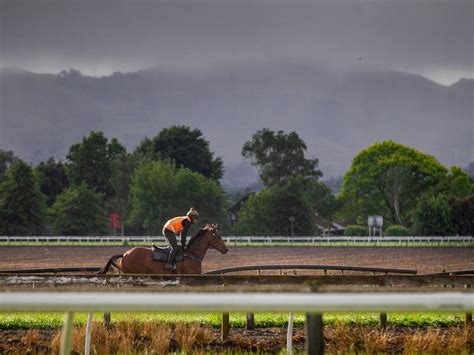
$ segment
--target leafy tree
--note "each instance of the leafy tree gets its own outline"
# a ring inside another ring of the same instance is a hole
[[[135,160],[136,156],[131,154],[126,154],[120,155],[114,157],[111,162],[112,175],[110,183],[114,193],[106,202],[106,209],[109,211],[119,211],[121,215],[122,221],[126,220],[130,211],[130,201],[129,203],[131,181],[134,170],[139,163],[139,160]]]
[[[434,192],[444,194],[448,198],[462,198],[469,195],[470,193],[474,192],[474,185],[472,180],[470,176],[464,171],[460,167],[452,166],[449,171],[443,180],[439,183]]]
[[[251,160],[252,164],[257,167],[261,179],[267,187],[285,183],[290,179],[294,177],[301,177],[313,179],[317,179],[322,176],[321,171],[317,169],[318,165],[318,159],[305,159],[306,145],[296,132],[291,132],[287,135],[282,131],[274,132],[268,129],[263,129],[258,131],[253,135],[251,140],[245,143],[242,149],[242,155],[246,158]]]
[[[457,233],[462,235],[468,231],[472,225],[472,209],[470,212],[469,195],[473,191],[473,184],[470,176],[459,167],[453,166],[449,171],[435,187],[423,195],[419,201],[412,217],[413,225],[413,231],[418,234],[448,235]]]
[[[40,191],[38,177],[29,165],[20,160],[14,160],[5,176],[4,182],[0,184],[0,234],[7,235],[38,235],[42,234],[45,228],[46,212],[46,196]]]
[[[67,189],[59,195],[49,211],[53,233],[57,235],[99,235],[107,233],[107,217],[104,209],[101,195],[96,192],[85,183],[81,183],[78,187],[72,187]]]
[[[127,153],[126,148],[114,137],[107,146],[108,157],[111,159],[120,159],[124,157]]]
[[[311,200],[306,193],[308,187],[306,182],[300,178],[290,179],[285,185],[276,185],[262,190],[250,196],[240,211],[240,219],[234,227],[234,232],[238,235],[253,235],[274,236],[276,235],[287,236],[291,235],[291,224],[288,217],[294,217],[294,235],[313,235],[315,231],[314,215],[314,209],[311,203]]]
[[[452,221],[452,212],[448,202],[444,196],[440,195],[436,196],[428,192],[419,199],[413,214],[413,221],[412,230],[415,235],[448,235],[453,233],[454,229]]]
[[[112,173],[112,160],[126,153],[125,148],[114,138],[109,144],[107,139],[102,132],[91,132],[89,136],[83,138],[82,142],[72,145],[67,156],[68,162],[66,169],[68,178],[72,186],[78,187],[84,182],[101,194],[107,198],[113,197],[114,193],[111,183]]]
[[[160,234],[167,219],[186,213],[190,207],[196,208],[201,215],[200,223],[226,223],[225,209],[226,199],[224,193],[216,182],[186,168],[176,168],[173,162],[166,160],[159,160],[143,164],[136,168],[132,179],[131,192],[131,211],[128,223],[138,231],[141,227],[142,232],[153,234]]]
[[[346,216],[359,221],[365,220],[366,216],[372,214],[382,214],[391,222],[403,225],[409,222],[410,213],[415,206],[418,197],[441,182],[448,170],[431,156],[422,153],[412,148],[390,141],[386,141],[371,146],[362,151],[354,158],[350,170],[344,175],[343,186],[339,197],[344,204],[344,212]]]
[[[310,203],[315,213],[316,213],[323,218],[330,221],[340,207],[339,201],[337,201],[335,197],[332,193],[330,188],[325,184],[321,182],[317,181],[310,180],[305,182],[306,186],[306,190],[301,192],[306,195],[310,199]]]
[[[113,193],[106,201],[106,210],[110,212],[113,211],[119,211],[123,222],[129,216],[130,207],[129,199],[131,179],[135,168],[142,162],[142,157],[138,154],[129,154],[124,146],[118,142],[117,138],[112,138],[107,147],[111,170],[110,186],[111,186]]]
[[[16,160],[18,160],[18,158],[14,155],[12,151],[7,151],[0,149],[0,183],[4,180],[5,176],[6,173],[11,164]]]
[[[463,198],[454,198],[449,201],[451,209],[453,220],[453,226],[456,233],[463,236],[474,235],[474,194],[471,194]]]
[[[40,175],[41,179],[40,187],[41,191],[47,196],[47,202],[49,207],[55,202],[56,196],[60,194],[63,190],[69,186],[68,178],[67,178],[65,166],[61,161],[57,161],[52,157],[45,162],[41,162],[36,168]]]
[[[206,177],[217,181],[223,176],[223,163],[221,158],[214,158],[212,153],[209,148],[209,142],[205,140],[200,130],[180,125],[175,125],[162,130],[152,139],[146,138],[142,140],[136,151],[148,157],[153,160],[162,159],[170,159],[174,161],[177,167],[184,167],[201,174]]]

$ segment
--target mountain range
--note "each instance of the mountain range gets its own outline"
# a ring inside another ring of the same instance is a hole
[[[357,152],[377,141],[389,139],[412,146],[434,156],[445,165],[465,165],[474,160],[474,79],[462,79],[449,86],[444,86],[419,75],[389,70],[331,70],[317,65],[288,63],[275,63],[250,66],[216,68],[212,70],[174,72],[150,69],[101,77],[86,76],[73,69],[56,74],[40,74],[14,68],[0,69],[0,149],[9,150],[29,162],[36,163],[52,156],[63,160],[70,146],[92,130],[102,130],[109,138],[117,137],[129,150],[133,150],[144,136],[152,137],[161,129],[174,124],[182,124],[201,129],[216,155],[223,158],[228,171],[223,181],[227,185],[245,185],[256,180],[256,172],[242,163],[241,147],[259,129],[266,127],[274,130],[295,131],[304,139],[308,147],[308,157],[318,157],[325,178],[340,176],[349,168],[352,159]]]

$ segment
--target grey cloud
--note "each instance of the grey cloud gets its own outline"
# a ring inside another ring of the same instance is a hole
[[[444,1],[328,1],[320,2],[260,1],[111,1],[107,0],[91,1],[34,1],[14,0],[1,2],[1,64],[16,65],[27,68],[44,67],[60,69],[73,66],[94,71],[123,70],[153,66],[175,69],[189,69],[280,60],[307,61],[329,63],[335,66],[348,67],[355,65],[401,69],[414,72],[444,71],[473,72],[473,1]]]

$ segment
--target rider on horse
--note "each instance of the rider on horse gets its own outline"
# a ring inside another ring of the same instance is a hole
[[[171,246],[171,250],[166,264],[165,269],[169,270],[173,270],[175,266],[174,260],[178,251],[177,235],[180,234],[181,238],[181,245],[184,250],[186,244],[186,240],[187,234],[192,223],[195,223],[199,217],[199,213],[194,209],[192,208],[188,211],[186,216],[181,216],[173,218],[167,221],[164,226],[163,230],[163,234]]]

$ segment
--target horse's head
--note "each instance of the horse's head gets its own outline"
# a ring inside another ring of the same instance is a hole
[[[228,253],[228,249],[218,230],[217,225],[217,224],[206,225],[209,241],[209,247],[213,248],[217,250],[222,254]]]

